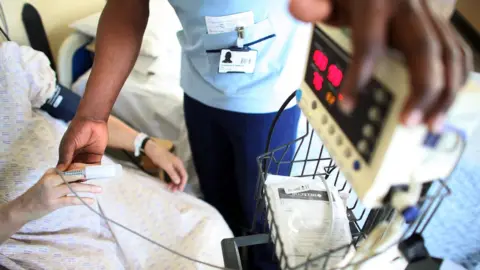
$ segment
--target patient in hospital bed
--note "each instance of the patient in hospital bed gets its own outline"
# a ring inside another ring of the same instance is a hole
[[[84,206],[74,197],[64,196],[70,193],[67,187],[51,168],[55,166],[58,159],[57,149],[66,127],[65,123],[52,117],[38,109],[54,93],[55,77],[45,56],[26,47],[20,47],[13,43],[2,43],[0,49],[0,265],[12,269],[208,269],[208,267],[178,257],[104,220]],[[233,235],[217,211],[203,201],[181,192],[170,192],[166,184],[135,169],[125,168],[122,176],[112,179],[71,183],[93,208],[110,218],[172,249],[191,257],[217,265],[223,265],[220,241]],[[136,133],[117,119],[111,118],[109,124],[109,146],[131,150]],[[156,148],[153,143],[149,152],[153,160],[157,159],[158,166],[174,168],[170,170],[172,179],[184,177],[183,165],[174,156],[164,149]],[[105,164],[115,162],[106,156],[101,162]],[[72,182],[79,179],[66,179]]]

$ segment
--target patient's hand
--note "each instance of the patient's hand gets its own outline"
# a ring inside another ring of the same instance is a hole
[[[145,153],[151,160],[154,164],[165,171],[170,177],[172,181],[169,185],[169,189],[172,191],[183,191],[187,182],[188,176],[183,163],[178,157],[171,153],[170,153],[168,149],[156,143],[152,140],[149,140],[145,147]]]
[[[60,208],[70,206],[81,205],[82,203],[78,198],[65,195],[71,194],[71,191],[54,169],[49,169],[36,184],[19,197],[14,201],[16,213],[14,214],[24,223],[38,219]],[[102,189],[98,186],[78,182],[79,180],[83,180],[82,177],[76,176],[64,176],[65,180],[69,182],[70,185],[75,192],[90,193],[100,193]],[[94,203],[94,198],[81,198],[90,205]]]

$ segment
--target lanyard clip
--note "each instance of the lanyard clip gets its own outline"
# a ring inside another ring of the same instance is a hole
[[[244,40],[245,28],[242,26],[238,26],[240,27],[236,27],[237,35],[237,44],[236,44],[238,48],[243,48],[244,46]]]

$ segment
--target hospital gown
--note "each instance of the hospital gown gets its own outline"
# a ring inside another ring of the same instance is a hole
[[[60,209],[27,224],[0,246],[0,264],[10,269],[203,269],[204,266],[182,259],[129,233],[114,225],[106,222],[84,206],[74,206]],[[0,48],[0,204],[15,199],[36,183],[47,169],[55,166],[58,159],[58,145],[66,128],[65,124],[36,109],[54,92],[55,79],[45,56],[27,48],[21,48],[11,43],[3,43]],[[135,170],[126,168],[122,177],[108,180],[98,180],[94,183],[103,186],[103,193],[98,196],[94,209],[103,212],[107,216],[173,249],[192,257],[222,266],[220,242],[223,238],[231,237],[231,231],[216,210],[202,201],[183,193],[173,194],[167,191],[164,184]],[[103,162],[108,163],[113,162],[106,157]]]

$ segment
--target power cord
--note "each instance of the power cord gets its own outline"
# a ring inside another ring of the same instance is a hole
[[[4,37],[5,37],[7,41],[11,41],[10,37],[8,35],[3,29],[4,28],[0,27],[0,31]]]
[[[81,202],[84,205],[91,211],[106,221],[110,222],[135,235],[161,248],[166,250],[171,253],[188,260],[197,263],[216,269],[229,270],[235,270],[229,268],[221,267],[216,265],[201,261],[183,254],[157,242],[129,228],[107,217],[94,209],[83,200],[71,187],[69,183],[65,180],[63,172],[55,168],[56,173],[58,174],[69,189]]]
[[[6,18],[3,7],[0,1],[0,16],[2,20],[2,23],[5,28],[5,31],[2,26],[1,28],[0,26],[0,31],[2,34],[7,40],[7,41],[11,41],[11,40],[8,34],[9,30],[8,29],[8,25],[6,19]]]

